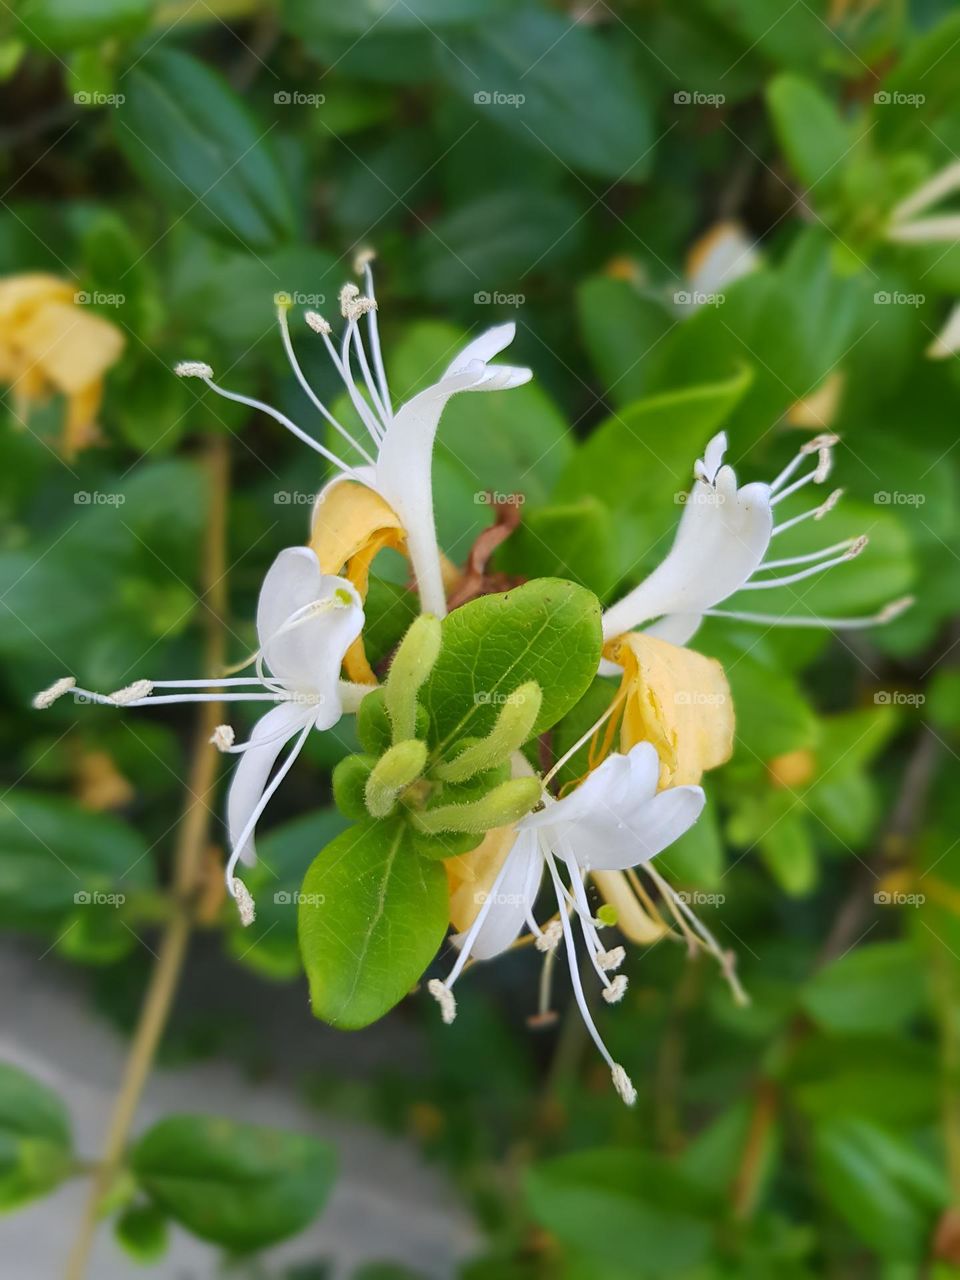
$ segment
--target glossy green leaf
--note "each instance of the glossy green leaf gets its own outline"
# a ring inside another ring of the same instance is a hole
[[[12,1209],[33,1198],[47,1193],[67,1175],[71,1158],[70,1122],[65,1106],[54,1092],[18,1068],[6,1063],[0,1063],[0,1210]]]
[[[291,1236],[305,1228],[322,1209],[334,1179],[334,1157],[331,1147],[310,1136],[200,1115],[175,1115],[161,1120],[139,1139],[131,1153],[131,1167],[139,1185],[169,1215],[194,1234],[240,1253],[255,1250]]]
[[[898,1032],[919,1014],[925,1003],[924,983],[918,969],[915,949],[909,942],[893,942],[877,942],[855,948],[819,972],[806,986],[801,995],[804,1010],[823,1028],[848,1034]]]
[[[828,196],[842,176],[841,164],[853,145],[853,136],[828,97],[811,82],[793,74],[783,74],[772,80],[767,91],[768,103],[778,137],[797,177],[809,189],[814,204]]]
[[[376,1021],[408,994],[437,952],[447,929],[449,907],[446,876],[441,864],[420,857],[413,848],[406,824],[400,819],[358,824],[341,833],[318,854],[303,880],[299,910],[299,939],[314,1015],[339,1028],[356,1029]]]

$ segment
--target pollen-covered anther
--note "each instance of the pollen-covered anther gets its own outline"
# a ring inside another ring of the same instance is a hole
[[[339,293],[338,298],[341,313],[345,318],[349,318],[348,314],[348,310],[360,296],[360,289],[355,283],[349,282],[343,285]]]
[[[818,521],[824,517],[832,511],[840,500],[844,492],[843,488],[838,488],[833,491],[814,513],[814,520]]]
[[[343,315],[350,321],[355,321],[364,315],[378,308],[375,299],[365,296],[361,296],[347,303],[342,308]]]
[[[846,559],[852,559],[860,555],[869,543],[869,539],[867,535],[860,535],[850,546],[844,554]]]
[[[214,376],[212,368],[208,363],[197,361],[183,361],[174,366],[174,371],[177,376],[183,378],[193,378],[210,379]]]
[[[829,476],[832,466],[832,455],[830,447],[823,446],[818,451],[818,459],[815,471],[813,477],[814,483],[819,484],[823,483]]]
[[[615,1063],[612,1068],[611,1075],[614,1086],[624,1103],[629,1106],[634,1105],[637,1095],[631,1080],[621,1065]]]
[[[353,260],[353,269],[358,274],[362,274],[367,266],[376,258],[376,251],[367,245],[358,249]]]
[[[111,702],[120,707],[149,697],[154,687],[152,681],[141,679],[108,695]]]
[[[834,433],[821,433],[811,439],[803,444],[800,449],[801,454],[810,454],[817,452],[823,449],[830,449],[840,442],[840,436]]]
[[[311,310],[304,313],[304,319],[309,328],[315,332],[323,336],[328,336],[332,331],[332,327],[328,321],[321,315],[317,312]]]
[[[562,926],[559,920],[551,920],[540,934],[536,936],[535,945],[537,950],[543,953],[553,952],[557,947],[562,937]]]
[[[612,971],[617,969],[624,962],[626,953],[624,948],[621,945],[606,951],[601,951],[597,953],[597,961],[603,971]]]
[[[60,698],[76,686],[76,679],[70,675],[57,680],[46,689],[36,694],[32,701],[33,708],[39,710],[47,709]]]
[[[242,925],[247,928],[254,922],[256,913],[254,900],[250,892],[242,880],[234,877],[231,883],[233,895]]]
[[[235,740],[235,732],[232,726],[228,724],[221,724],[216,727],[209,740],[210,744],[214,745],[219,751],[224,752],[228,751],[234,744]]]
[[[628,983],[628,978],[624,975],[619,975],[611,981],[609,986],[604,987],[603,992],[603,997],[606,1002],[611,1004],[619,1002],[625,994]]]
[[[452,1024],[455,1019],[457,1010],[456,998],[448,986],[439,979],[431,979],[427,985],[428,992],[439,1004],[443,1022],[448,1025]]]
[[[878,623],[886,623],[901,615],[915,603],[915,597],[909,595],[891,602],[882,609],[877,616]]]

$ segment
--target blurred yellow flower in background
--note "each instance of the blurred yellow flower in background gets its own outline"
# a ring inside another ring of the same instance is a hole
[[[43,273],[28,273],[0,279],[0,381],[13,390],[15,414],[24,421],[32,406],[59,392],[67,401],[62,447],[68,458],[97,439],[96,416],[101,405],[104,375],[120,357],[126,339],[117,327],[87,308],[71,282]]]

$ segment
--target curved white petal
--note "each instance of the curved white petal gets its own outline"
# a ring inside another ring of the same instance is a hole
[[[271,672],[290,689],[310,697],[319,704],[317,728],[327,728],[339,719],[340,709],[337,689],[343,655],[359,634],[363,624],[363,608],[358,593],[349,580],[322,573],[314,551],[297,546],[280,552],[267,574],[258,600],[257,631],[264,659]]]
[[[584,869],[604,871],[624,870],[647,862],[685,833],[699,818],[705,803],[705,795],[699,786],[680,786],[667,789],[638,805],[621,821],[613,821],[598,814],[597,821],[582,831],[571,829],[570,838],[578,861]]]
[[[465,371],[473,362],[487,363],[513,342],[516,331],[515,322],[507,322],[490,328],[468,343],[455,357],[443,374],[444,379]]]
[[[230,843],[232,850],[260,800],[277,757],[291,737],[302,729],[311,716],[312,711],[294,703],[280,703],[259,719],[251,735],[251,742],[256,743],[241,754],[229,788],[227,800],[227,824]],[[257,861],[252,833],[238,854],[247,866]]]
[[[543,858],[540,852],[536,832],[520,832],[509,852],[496,892],[495,900],[490,905],[486,916],[470,947],[470,955],[479,960],[490,959],[507,949],[518,937],[524,925],[528,912],[533,908],[543,871]],[[468,934],[462,933],[451,938],[455,946],[461,947]]]
[[[703,620],[703,615],[699,613],[689,614],[676,613],[665,615],[644,629],[645,634],[681,647],[685,646],[697,631]],[[622,669],[614,663],[614,671],[619,675]]]
[[[605,613],[603,621],[604,636],[609,639],[666,614],[701,614],[739,590],[761,564],[770,540],[773,524],[769,485],[754,482],[737,489],[735,474],[730,466],[721,466],[712,485],[698,479],[693,485],[673,545],[665,559],[641,584]]]
[[[704,451],[704,457],[695,463],[694,472],[695,479],[703,480],[710,484],[714,483],[718,472],[723,463],[723,459],[727,449],[727,437],[725,432],[721,431],[711,438]]]

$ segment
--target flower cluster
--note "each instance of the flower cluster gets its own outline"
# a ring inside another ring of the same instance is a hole
[[[34,701],[42,709],[71,690],[105,706],[136,707],[205,700],[270,703],[243,744],[226,724],[211,739],[222,752],[240,756],[228,791],[226,884],[246,925],[254,920],[255,904],[237,864],[254,865],[256,824],[311,733],[355,713],[362,751],[341,762],[334,775],[335,801],[355,826],[318,855],[304,883],[322,891],[301,895],[301,944],[316,1013],[337,1025],[359,1026],[382,1014],[421,978],[451,924],[457,957],[447,977],[426,983],[447,1023],[456,1016],[455,986],[468,963],[494,958],[529,935],[549,974],[562,943],[576,1002],[622,1099],[632,1104],[636,1091],[597,1029],[582,982],[579,955],[584,953],[606,1003],[618,1003],[626,992],[625,948],[600,936],[616,923],[625,939],[645,945],[671,934],[715,955],[737,999],[745,999],[729,955],[653,865],[655,857],[691,828],[706,806],[701,776],[731,758],[735,709],[721,665],[686,647],[706,616],[770,626],[865,627],[890,620],[910,602],[898,601],[868,619],[769,614],[744,608],[740,593],[791,587],[860,555],[867,538],[847,538],[803,555],[770,557],[773,540],[802,522],[826,519],[841,491],[779,521],[781,502],[828,479],[837,436],[810,439],[771,483],[738,484],[723,432],[706,443],[672,546],[659,567],[605,611],[584,587],[542,579],[462,603],[462,575],[439,550],[430,471],[438,425],[448,399],[460,392],[510,390],[530,380],[530,369],[492,363],[514,337],[514,325],[496,326],[468,344],[434,384],[395,408],[381,351],[370,254],[357,260],[364,288],[348,283],[340,293],[341,335],[316,312],[305,315],[343,383],[355,426],[347,425],[316,396],[296,357],[283,300],[277,309],[281,336],[294,376],[326,426],[321,440],[273,407],[220,386],[208,364],[185,362],[177,374],[202,380],[214,393],[270,416],[322,457],[333,471],[315,503],[309,545],[281,550],[262,583],[257,614],[258,645],[249,675],[175,682],[142,680],[110,694],[92,693],[63,677]],[[407,556],[421,611],[379,677],[365,651],[365,612],[371,564],[384,547]],[[545,735],[598,686],[606,692],[604,709],[549,768],[537,750]],[[364,945],[343,958],[339,937],[355,915]],[[352,970],[338,982],[338,963]]]

